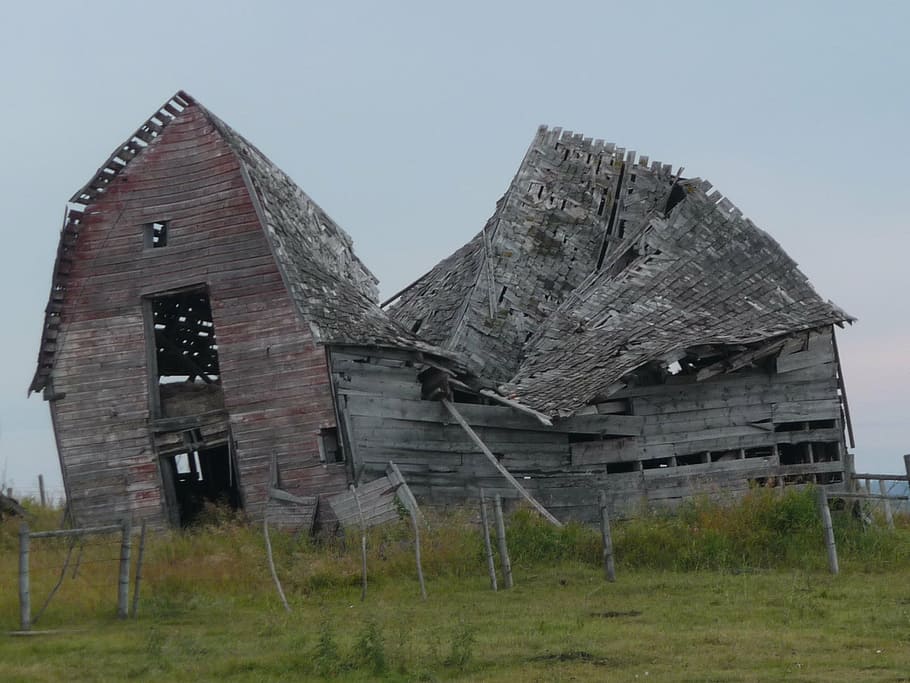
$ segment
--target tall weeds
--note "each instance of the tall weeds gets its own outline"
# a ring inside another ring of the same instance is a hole
[[[790,490],[781,496],[776,490],[758,488],[733,504],[698,498],[672,513],[651,513],[613,524],[615,559],[620,572],[637,569],[689,570],[825,569],[822,533],[812,489]],[[209,524],[196,529],[153,534],[147,546],[143,571],[144,609],[164,615],[175,615],[222,599],[249,604],[275,601],[264,555],[261,531],[237,517],[213,514]],[[297,599],[358,585],[360,578],[359,544],[346,543],[343,537],[328,535],[314,539],[274,532],[273,542],[276,564],[286,591]],[[536,565],[570,562],[594,568],[601,563],[601,543],[598,529],[573,522],[557,529],[529,509],[519,508],[510,515],[507,526],[508,547],[516,573]],[[485,576],[483,549],[474,507],[440,513],[427,510],[429,523],[422,533],[423,568],[428,581],[441,576]],[[865,571],[886,570],[910,562],[910,530],[900,518],[896,532],[879,525],[865,527],[861,518],[844,509],[833,511],[838,549],[843,568],[855,567]],[[406,519],[369,531],[369,576],[371,584],[415,582],[413,535]],[[66,552],[65,543],[33,543],[36,563],[33,584],[39,593],[53,582]],[[0,575],[15,580],[18,521],[9,519],[0,524]],[[59,523],[60,510],[35,510],[32,528],[52,528]],[[16,612],[13,599],[0,604],[0,608],[11,616]],[[85,567],[107,567],[114,576],[117,562]],[[109,589],[97,581],[99,593]],[[37,566],[47,567],[43,575]]]

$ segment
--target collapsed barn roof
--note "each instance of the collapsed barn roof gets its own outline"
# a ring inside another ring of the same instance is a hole
[[[735,355],[756,344],[773,353],[781,336],[853,319],[837,306],[822,299],[782,248],[704,181],[683,179],[673,168],[602,141],[541,126],[511,184],[481,233],[398,295],[389,311],[394,318],[432,343],[466,355],[521,402],[552,415],[566,415],[617,390],[630,374],[655,362],[667,367],[694,354],[722,370],[736,369]],[[762,357],[752,348],[750,362]]]
[[[37,367],[29,391],[41,391],[45,386],[54,364],[58,345],[58,332],[66,303],[79,293],[69,291],[69,272],[77,247],[82,219],[92,208],[92,204],[144,154],[172,122],[178,119],[188,108],[197,107],[220,134],[235,155],[246,178],[264,230],[283,278],[303,320],[308,322],[317,340],[326,344],[347,344],[403,348],[445,357],[451,355],[427,343],[391,319],[377,304],[377,280],[353,252],[351,238],[283,172],[253,145],[181,90],[165,103],[122,144],[117,147],[88,183],[75,193],[70,201],[61,233],[43,329]]]

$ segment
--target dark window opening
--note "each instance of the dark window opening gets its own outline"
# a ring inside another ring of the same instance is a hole
[[[810,430],[821,429],[833,429],[835,426],[835,420],[816,420],[808,422],[808,427]]]
[[[788,423],[783,423],[775,425],[774,431],[777,432],[804,431],[806,427],[806,423],[802,422],[790,422]]]
[[[780,464],[783,466],[790,465],[805,464],[810,462],[809,452],[805,444],[779,444],[778,448],[780,459]]]
[[[839,451],[839,446],[838,442],[811,442],[812,452],[815,462],[834,462],[840,460]]]
[[[157,248],[166,246],[168,239],[168,221],[159,221],[145,224],[145,246],[148,248]]]
[[[411,328],[411,332],[415,334],[417,334],[423,322],[423,321],[422,317],[414,322]]]
[[[452,398],[453,402],[457,403],[481,405],[490,405],[491,401],[479,394],[467,391],[456,389],[452,389]]]
[[[740,451],[737,449],[732,450],[716,451],[709,454],[711,462],[720,462],[731,461],[740,459],[741,455]]]
[[[318,441],[320,460],[325,463],[340,463],[344,462],[344,455],[339,442],[338,435],[338,431],[336,427],[320,429]]]
[[[651,469],[666,468],[671,466],[672,462],[671,458],[668,457],[664,458],[655,458],[641,461],[643,469]]]
[[[818,484],[834,484],[843,482],[843,472],[828,472],[826,473],[818,473],[816,476]]]
[[[685,466],[709,463],[709,454],[706,452],[701,452],[690,454],[677,456],[677,466]]]
[[[207,505],[225,506],[233,510],[242,508],[237,481],[228,446],[221,446],[193,450],[162,458],[163,466],[170,470],[170,479],[173,483],[173,498],[176,502],[179,524],[184,527],[192,525],[199,520]]]
[[[149,361],[153,369],[156,417],[174,417],[200,414],[223,408],[218,351],[210,301],[205,290],[199,289],[155,297],[150,300],[151,332],[155,358]]]
[[[745,458],[768,458],[773,456],[774,452],[772,447],[756,447],[752,448],[749,448],[744,451]]]
[[[607,463],[606,468],[607,474],[638,472],[638,464],[635,460],[630,462],[625,462]]]
[[[568,433],[568,439],[569,443],[579,443],[601,441],[615,440],[624,438],[625,437],[614,435],[606,435],[594,433]]]

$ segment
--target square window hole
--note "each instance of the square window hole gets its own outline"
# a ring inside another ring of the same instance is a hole
[[[146,248],[159,248],[167,245],[168,237],[168,221],[157,221],[145,224],[145,234],[144,236]]]

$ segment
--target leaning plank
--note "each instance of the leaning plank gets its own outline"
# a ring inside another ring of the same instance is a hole
[[[504,397],[491,390],[485,389],[481,389],[480,394],[505,405],[536,418],[542,424],[549,427],[554,426],[548,416],[513,400]]]
[[[398,513],[395,503],[398,485],[384,475],[359,487],[355,498],[353,492],[349,491],[328,498],[328,503],[342,527],[351,527],[360,524],[361,514],[366,526],[373,526],[397,519]]]
[[[269,493],[271,498],[287,502],[303,505],[315,505],[317,501],[316,496],[299,497],[280,489],[270,488]]]
[[[562,527],[561,523],[519,483],[505,467],[499,461],[465,420],[452,403],[445,398],[441,402],[452,416],[491,463],[524,498],[547,519],[557,527]]]

